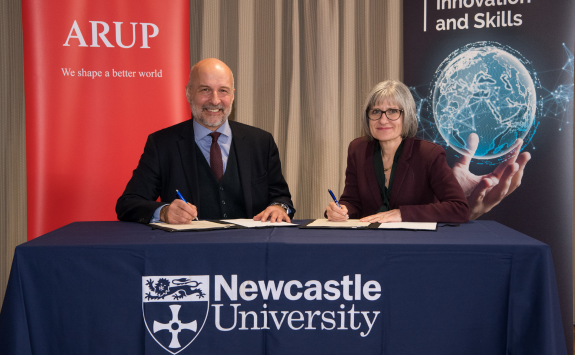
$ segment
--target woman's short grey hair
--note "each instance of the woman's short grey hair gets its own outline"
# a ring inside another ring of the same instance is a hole
[[[409,88],[404,84],[398,81],[392,80],[388,80],[379,83],[372,89],[367,98],[363,107],[361,122],[362,128],[364,133],[370,141],[374,139],[370,130],[368,112],[373,107],[386,101],[390,104],[396,104],[401,109],[403,109],[403,124],[401,136],[403,138],[414,137],[417,132],[417,119],[415,102]]]

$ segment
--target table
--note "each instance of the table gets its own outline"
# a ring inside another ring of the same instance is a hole
[[[0,354],[474,354],[566,354],[552,258],[549,246],[493,221],[475,221],[456,227],[441,227],[432,232],[416,231],[340,230],[284,228],[223,230],[206,232],[169,233],[138,224],[122,222],[76,222],[16,247],[5,300],[0,314]]]

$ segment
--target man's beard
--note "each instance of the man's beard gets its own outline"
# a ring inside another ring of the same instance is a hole
[[[222,125],[228,118],[231,110],[226,112],[224,105],[205,105],[201,107],[197,107],[196,105],[191,105],[192,114],[195,119],[204,126],[209,127],[218,127]],[[222,110],[223,114],[222,118],[215,122],[211,122],[204,118],[203,113],[203,109],[217,109]]]

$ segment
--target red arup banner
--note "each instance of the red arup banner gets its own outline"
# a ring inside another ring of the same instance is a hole
[[[187,0],[106,0],[100,1],[74,0],[22,0],[24,40],[27,164],[28,240],[74,221],[115,220],[115,202],[122,192],[141,154],[147,135],[161,128],[189,119],[189,111],[184,92],[190,65],[189,40],[189,4]]]

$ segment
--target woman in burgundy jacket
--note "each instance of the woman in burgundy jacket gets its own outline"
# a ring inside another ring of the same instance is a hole
[[[365,136],[354,140],[349,144],[347,163],[345,187],[340,200],[341,209],[332,201],[325,210],[329,220],[342,221],[348,218],[359,218],[367,222],[442,222],[463,223],[469,221],[469,210],[467,200],[461,187],[447,163],[445,151],[441,146],[415,138],[417,123],[415,102],[408,88],[403,83],[389,80],[378,84],[373,88],[366,101],[361,121]]]

